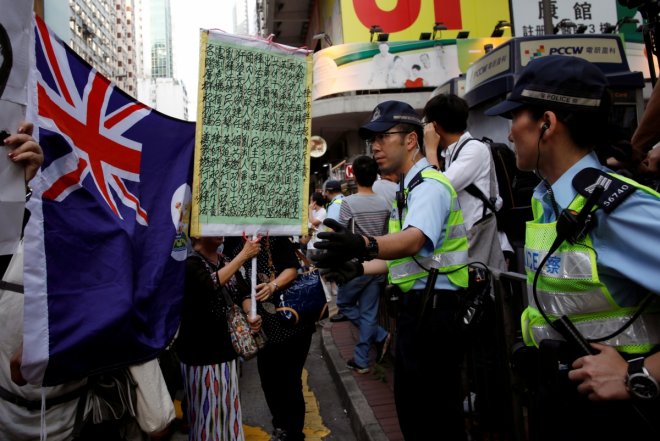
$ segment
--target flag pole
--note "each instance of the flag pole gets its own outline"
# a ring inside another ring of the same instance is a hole
[[[250,318],[254,319],[257,314],[256,294],[257,274],[257,256],[252,257],[251,282],[251,299]],[[255,233],[252,237],[252,240],[255,241],[257,240],[257,236]]]

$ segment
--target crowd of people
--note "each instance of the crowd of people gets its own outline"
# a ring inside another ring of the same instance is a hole
[[[529,434],[534,440],[657,439],[660,433],[657,415],[660,411],[660,307],[655,272],[660,265],[657,220],[660,216],[660,193],[604,166],[598,153],[608,140],[604,136],[611,104],[605,75],[594,64],[577,57],[547,56],[532,61],[523,69],[508,98],[489,109],[486,114],[511,119],[510,137],[520,170],[535,171],[541,180],[530,202],[534,216],[526,225],[525,262],[528,283],[527,306],[521,318],[522,336],[534,368],[524,373],[529,389]],[[455,95],[439,95],[428,102],[421,114],[404,101],[386,101],[378,104],[358,133],[367,143],[373,156],[359,156],[352,161],[358,192],[347,196],[339,181],[331,180],[311,196],[308,209],[309,239],[299,241],[325,278],[327,300],[335,299],[339,311],[330,321],[350,320],[359,330],[359,340],[346,366],[358,375],[371,371],[371,362],[381,363],[394,339],[394,394],[399,423],[405,440],[421,440],[436,432],[451,440],[467,440],[463,410],[462,363],[467,341],[457,321],[472,277],[471,265],[478,262],[493,270],[507,270],[506,253],[513,251],[493,221],[500,202],[489,148],[469,134],[467,103]],[[227,328],[227,296],[246,313],[252,333],[265,333],[266,343],[257,354],[258,374],[274,428],[271,441],[303,441],[305,406],[301,377],[317,323],[288,326],[272,315],[272,297],[294,281],[302,268],[300,245],[289,238],[265,236],[259,242],[237,237],[206,237],[194,239],[188,256],[181,325],[173,347],[180,363],[189,439],[244,440],[236,354]],[[20,375],[22,297],[0,297],[2,324],[16,329],[0,334],[0,424],[11,440],[39,439],[43,410],[49,439],[106,439],[79,420],[85,381],[45,389],[25,384]],[[657,182],[660,134],[655,124],[660,99],[657,87],[632,143],[643,183]],[[24,166],[26,184],[38,172],[44,156],[31,134],[32,125],[24,124],[4,141],[10,160]],[[397,293],[395,335],[378,324],[379,303],[385,291]],[[12,256],[2,256],[3,292],[21,284],[20,249]],[[254,315],[249,281],[256,278]],[[250,261],[256,257],[256,275]]]

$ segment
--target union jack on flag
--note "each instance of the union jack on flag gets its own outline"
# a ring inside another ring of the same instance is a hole
[[[32,69],[29,105],[45,158],[41,171],[31,183],[33,195],[27,206],[32,215],[25,232],[25,301],[23,375],[33,384],[53,385],[119,366],[124,366],[154,358],[172,339],[178,326],[183,292],[185,249],[185,218],[189,201],[195,125],[163,115],[134,100],[97,72],[50,32],[44,22],[36,17],[35,36],[36,69]]]

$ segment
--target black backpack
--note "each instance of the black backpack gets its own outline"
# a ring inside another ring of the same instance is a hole
[[[472,138],[467,139],[457,148],[452,157],[452,162],[454,161],[466,143],[471,140],[481,141],[489,146],[495,168],[495,172],[499,190],[499,194],[504,202],[500,210],[495,210],[495,198],[488,199],[473,183],[466,187],[466,191],[483,202],[485,206],[495,213],[497,218],[498,229],[505,232],[510,240],[524,235],[524,222],[531,219],[531,197],[534,189],[541,180],[532,172],[527,172],[519,170],[516,165],[515,153],[507,144],[495,142],[489,138],[483,137],[482,139]]]

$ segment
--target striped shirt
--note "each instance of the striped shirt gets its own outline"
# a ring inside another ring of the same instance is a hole
[[[370,195],[354,194],[344,198],[341,207],[338,221],[343,225],[347,226],[350,219],[354,219],[354,232],[360,234],[370,236],[379,236],[387,233],[387,225],[392,207],[381,197],[375,194]]]

